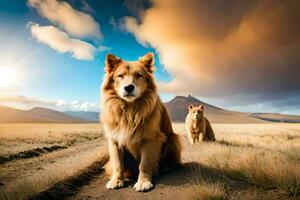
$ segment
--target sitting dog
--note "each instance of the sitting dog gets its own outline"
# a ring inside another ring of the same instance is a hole
[[[148,53],[137,61],[125,61],[111,54],[107,54],[105,66],[105,75],[101,90],[102,104],[101,121],[103,125],[108,144],[109,154],[110,158],[105,167],[107,173],[111,176],[110,181],[106,184],[106,188],[113,189],[123,187],[125,178],[131,177],[138,173],[138,179],[134,186],[137,191],[145,191],[153,188],[152,177],[159,170],[167,170],[179,165],[181,161],[181,145],[178,136],[173,131],[170,119],[166,108],[158,96],[155,81],[153,76],[154,68],[154,54]]]
[[[215,141],[215,136],[212,128],[209,121],[205,118],[204,113],[204,109],[203,105],[196,106],[190,105],[189,105],[188,109],[189,111],[186,117],[186,121],[185,122],[188,139],[191,144],[194,144],[200,140],[205,141]],[[201,139],[198,138],[201,137]]]

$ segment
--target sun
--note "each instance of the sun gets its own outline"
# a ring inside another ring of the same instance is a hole
[[[16,71],[12,68],[0,67],[0,88],[5,88],[15,85],[17,81],[17,75]]]

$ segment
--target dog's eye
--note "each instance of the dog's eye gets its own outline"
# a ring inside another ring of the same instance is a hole
[[[137,73],[136,76],[138,78],[139,78],[143,76],[141,73]]]
[[[198,114],[200,114],[200,111],[197,111]]]
[[[123,74],[118,74],[117,77],[119,78],[123,78]]]

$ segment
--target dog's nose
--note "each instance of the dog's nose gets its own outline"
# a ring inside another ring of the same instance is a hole
[[[134,85],[132,84],[129,85],[124,87],[124,88],[127,93],[131,93],[134,89]]]

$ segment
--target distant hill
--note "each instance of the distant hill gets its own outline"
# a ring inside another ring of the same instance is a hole
[[[198,105],[200,104],[204,105],[205,115],[211,122],[216,123],[255,123],[278,122],[286,122],[291,123],[300,122],[300,116],[285,115],[279,114],[255,113],[251,113],[231,111],[214,106],[201,101],[190,95],[186,97],[182,96],[178,96],[173,99],[165,104],[168,109],[171,116],[172,121],[177,122],[184,122],[186,116],[188,112],[188,104]]]
[[[251,113],[231,111],[214,106],[201,101],[196,98],[189,95],[188,97],[181,96],[177,96],[173,99],[165,104],[170,114],[171,118],[173,122],[184,122],[188,111],[188,104],[198,105],[200,104],[204,105],[205,112],[205,116],[213,123],[256,123],[277,122],[300,123],[300,116],[266,113]],[[5,107],[0,107],[0,123],[92,123],[99,122],[99,112],[72,111],[60,112],[49,109],[37,107],[27,111],[21,110]]]
[[[67,114],[63,112],[56,111],[49,109],[37,107],[27,111],[15,109],[13,108],[4,107],[0,106],[0,123],[87,123],[92,121],[86,119],[72,116]]]
[[[66,111],[65,113],[74,117],[77,117],[89,120],[94,122],[98,122],[99,120],[99,112],[82,111]]]
[[[267,121],[274,122],[280,122],[285,123],[283,122],[292,123],[300,123],[300,116],[290,115],[279,114],[273,113],[252,113],[251,116]]]

